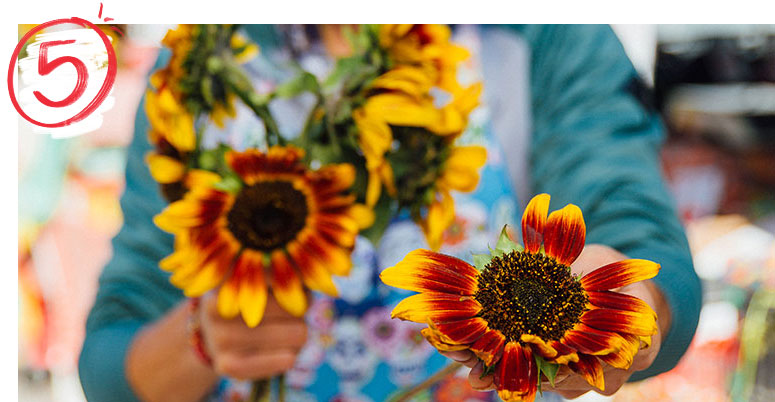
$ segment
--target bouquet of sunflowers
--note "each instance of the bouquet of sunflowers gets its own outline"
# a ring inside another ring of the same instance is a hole
[[[455,145],[455,140],[465,129],[469,114],[477,105],[482,85],[463,87],[455,80],[457,64],[467,57],[467,51],[451,43],[449,27],[429,25],[367,25],[352,34],[353,55],[340,59],[324,81],[303,70],[268,93],[257,93],[241,63],[257,53],[257,47],[238,33],[236,26],[210,25],[182,25],[168,33],[162,42],[173,51],[167,66],[153,74],[146,100],[146,111],[152,126],[148,136],[156,149],[146,157],[151,173],[171,203],[154,221],[160,228],[175,235],[175,252],[160,262],[160,267],[173,273],[170,281],[193,298],[219,286],[218,304],[221,315],[231,318],[240,314],[250,327],[261,322],[269,285],[280,304],[290,313],[300,316],[306,311],[304,287],[334,296],[337,292],[330,275],[348,275],[351,252],[358,233],[377,240],[388,221],[401,210],[408,210],[424,231],[432,248],[439,248],[442,232],[455,219],[451,191],[473,191],[479,180],[478,170],[486,160],[484,147]],[[267,147],[236,150],[222,144],[210,149],[203,148],[204,124],[208,119],[220,127],[234,112],[237,101],[244,103],[264,124]],[[274,99],[292,97],[309,92],[317,99],[305,121],[303,131],[291,140],[282,137],[268,104]],[[439,107],[436,93],[443,93],[449,100]]]
[[[455,145],[480,97],[482,84],[463,86],[457,80],[457,66],[469,56],[467,50],[450,42],[450,28],[439,25],[364,25],[349,34],[352,54],[339,59],[329,76],[320,78],[299,67],[296,75],[268,92],[257,91],[242,64],[258,53],[258,48],[230,25],[182,25],[168,32],[162,43],[172,50],[168,64],[153,74],[145,105],[151,128],[148,134],[155,150],[146,156],[150,171],[170,204],[154,219],[157,226],[175,236],[174,252],[159,263],[161,268],[172,273],[170,281],[192,299],[218,288],[218,312],[229,319],[240,315],[249,327],[261,323],[270,287],[279,304],[292,315],[302,316],[307,308],[306,290],[338,295],[331,275],[348,275],[351,265],[350,255],[359,234],[377,242],[391,218],[405,210],[422,229],[431,249],[439,250],[443,233],[455,220],[453,193],[474,191],[487,156],[484,147]],[[428,324],[425,338],[439,350],[472,350],[494,374],[500,396],[506,400],[532,400],[542,375],[553,379],[559,365],[567,365],[602,389],[601,360],[615,367],[628,367],[639,348],[647,346],[656,329],[654,313],[643,301],[608,290],[655,275],[659,265],[637,259],[605,267],[577,279],[568,268],[584,246],[584,224],[579,210],[572,205],[547,217],[548,195],[531,200],[522,223],[525,247],[517,246],[504,233],[491,256],[474,256],[475,266],[425,249],[412,252],[401,263],[381,273],[385,284],[420,292],[400,303],[393,312],[394,317]],[[239,149],[223,144],[206,147],[206,123],[222,126],[235,116],[236,102],[242,102],[262,123],[265,135],[261,146]],[[315,100],[300,132],[290,138],[283,136],[269,106],[273,100],[311,94]]]

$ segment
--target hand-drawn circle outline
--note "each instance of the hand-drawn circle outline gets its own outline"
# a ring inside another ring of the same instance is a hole
[[[17,45],[11,57],[8,73],[8,90],[11,101],[19,114],[28,121],[38,126],[50,128],[63,127],[82,120],[95,111],[107,97],[115,81],[117,73],[117,62],[115,52],[111,43],[107,35],[103,32],[93,23],[77,17],[72,17],[68,19],[59,19],[50,21],[37,26],[24,35]],[[59,24],[71,24],[87,26],[97,32],[104,44],[108,55],[108,69],[105,81],[96,95],[92,100],[85,108],[75,115],[65,120],[54,123],[45,123],[35,120],[24,112],[19,104],[13,89],[13,79],[16,72],[16,61],[23,45],[35,34],[41,30]]]

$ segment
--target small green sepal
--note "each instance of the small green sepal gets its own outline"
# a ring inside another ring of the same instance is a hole
[[[538,368],[538,376],[537,381],[539,393],[540,391],[542,395],[542,386],[541,375],[542,373],[546,376],[552,387],[556,386],[555,385],[555,380],[557,373],[559,369],[559,365],[554,363],[547,362],[544,358],[539,355],[534,353],[534,357]]]
[[[485,254],[473,254],[472,256],[474,264],[474,266],[478,269],[476,270],[482,271],[487,264],[491,261],[492,257],[491,255]]]
[[[508,235],[507,229],[508,225],[504,225],[501,232],[493,254],[493,256],[498,256],[509,253],[513,251],[522,251],[523,247],[512,240]]]

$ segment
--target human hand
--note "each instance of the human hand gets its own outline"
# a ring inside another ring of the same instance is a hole
[[[292,316],[279,306],[275,298],[270,294],[268,298],[264,316],[259,325],[250,329],[239,316],[231,319],[222,318],[217,309],[217,292],[211,292],[201,298],[201,307],[198,312],[205,349],[212,359],[213,368],[218,374],[238,379],[251,380],[274,377],[292,368],[300,350],[306,342],[307,328],[303,318]]]
[[[670,315],[668,305],[658,288],[650,281],[640,281],[616,290],[637,297],[650,305],[658,315],[659,332],[653,336],[651,346],[638,352],[635,356],[633,363],[627,371],[615,368],[603,363],[603,368],[605,383],[605,390],[601,391],[591,385],[580,375],[573,372],[566,366],[561,366],[555,379],[554,387],[547,381],[542,381],[542,390],[555,392],[567,399],[573,399],[591,390],[595,391],[604,395],[612,395],[620,388],[634,372],[646,369],[652,364],[659,351],[663,334],[669,326]],[[592,244],[586,246],[580,255],[571,266],[571,271],[581,276],[607,264],[626,259],[626,256],[607,246]],[[473,389],[486,390],[494,389],[492,374],[481,378],[483,367],[482,362],[469,350],[462,351],[440,352],[444,355],[465,365],[472,369],[469,373],[469,382]]]

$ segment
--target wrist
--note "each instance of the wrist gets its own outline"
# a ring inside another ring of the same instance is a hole
[[[200,298],[192,298],[188,300],[187,312],[188,310],[187,330],[189,337],[189,343],[194,354],[201,363],[209,367],[213,368],[213,361],[206,347],[200,317]]]
[[[660,287],[652,280],[643,281],[652,299],[652,306],[657,315],[657,323],[659,330],[660,340],[663,340],[669,331],[672,321],[672,316],[670,307]]]

